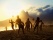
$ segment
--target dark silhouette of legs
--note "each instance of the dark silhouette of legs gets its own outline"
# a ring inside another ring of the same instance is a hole
[[[14,31],[14,26],[12,24],[12,28]]]
[[[24,28],[22,28],[22,31],[24,35]]]
[[[20,30],[21,28],[24,35],[24,26],[22,25],[19,26],[18,35],[20,31]]]
[[[20,29],[20,28],[19,26],[18,33],[19,35]]]
[[[37,25],[35,25],[34,30],[34,32],[37,27]]]
[[[38,33],[38,25],[35,25],[34,30],[34,32],[36,28],[37,30],[37,35]]]

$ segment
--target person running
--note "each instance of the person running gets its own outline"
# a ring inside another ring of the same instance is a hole
[[[8,23],[11,23],[11,26],[14,31],[14,21],[12,19],[8,21],[10,22]]]
[[[42,31],[42,27],[44,23],[42,22],[44,21],[40,20],[40,31]]]
[[[28,18],[25,24],[26,26],[26,30],[29,31],[30,31],[30,24],[32,27],[32,24],[29,19],[30,18]]]
[[[18,33],[19,35],[20,29],[22,29],[23,34],[24,32],[24,24],[19,17],[20,16],[17,16],[16,23],[17,24],[19,28]]]
[[[37,27],[37,34],[38,32],[38,28],[40,20],[40,18],[38,16],[35,23],[36,23],[34,29],[34,32]]]

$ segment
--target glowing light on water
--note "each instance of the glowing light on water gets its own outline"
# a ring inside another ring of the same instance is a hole
[[[4,31],[13,30],[11,26],[6,26],[8,27],[0,27],[0,31]],[[19,29],[17,25],[17,27],[14,26],[15,31],[17,29]]]
[[[11,26],[10,26],[6,28],[8,29],[6,30],[13,30]],[[17,25],[17,27],[14,26],[15,31],[17,29],[19,29]]]
[[[5,31],[5,27],[0,27],[0,31]]]
[[[6,30],[12,30],[11,26],[10,26],[6,28],[8,29]]]

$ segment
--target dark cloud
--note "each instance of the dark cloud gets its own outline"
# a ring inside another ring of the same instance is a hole
[[[37,9],[36,10],[41,13],[43,12],[43,9],[41,8]]]
[[[42,13],[43,11],[44,13],[44,9],[46,9],[50,7],[50,5],[47,5],[44,7],[36,9],[37,11]]]
[[[50,5],[45,5],[47,6],[43,7],[43,9],[50,7]]]
[[[40,17],[46,21],[53,21],[53,8],[52,10],[48,9],[46,9],[42,14]],[[44,13],[44,14],[43,15],[43,13]]]
[[[42,19],[45,21],[52,22],[53,20],[53,9],[47,8],[49,9],[44,10],[44,13],[43,11],[40,17]]]
[[[46,5],[46,6],[36,9],[36,7],[31,7],[28,9],[26,10],[29,11],[37,11],[42,13],[44,10],[42,9],[46,9],[50,7],[50,5]]]
[[[53,22],[53,7],[50,7],[50,5],[46,5],[45,7],[39,8],[35,10],[36,12],[36,10],[42,14],[39,16],[42,20],[49,22]],[[35,18],[36,18],[36,14],[35,16],[32,12],[32,16]],[[45,9],[45,10],[44,11],[44,9]]]

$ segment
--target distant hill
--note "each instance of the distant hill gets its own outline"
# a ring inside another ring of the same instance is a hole
[[[19,15],[22,21],[25,22],[27,22],[25,21],[29,18],[31,21],[33,17],[30,16],[28,12],[22,11],[21,11],[20,15]]]
[[[22,21],[25,22],[26,22],[27,18],[30,18],[30,21],[32,19],[31,15],[30,17],[28,13],[29,12],[21,11],[19,16]],[[9,26],[11,24],[9,23],[10,17],[9,19],[2,21],[0,21],[0,26]],[[13,20],[14,22],[16,19],[16,17],[14,17]]]
[[[2,27],[11,25],[9,23],[9,19],[2,21],[0,21],[0,26]]]

